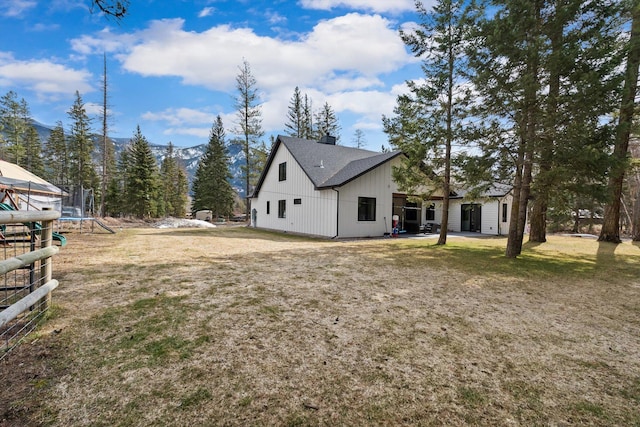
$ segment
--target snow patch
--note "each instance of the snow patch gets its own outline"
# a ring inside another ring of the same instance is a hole
[[[157,222],[153,226],[156,228],[164,229],[167,228],[216,228],[216,225],[206,221],[200,220],[189,219],[173,218],[166,218],[162,220]]]

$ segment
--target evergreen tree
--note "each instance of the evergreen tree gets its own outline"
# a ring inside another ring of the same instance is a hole
[[[314,126],[313,113],[312,100],[305,93],[302,113],[303,123],[301,138],[312,140],[315,136]]]
[[[246,214],[248,218],[250,209],[249,200],[251,193],[251,176],[255,173],[256,168],[252,161],[252,148],[256,146],[264,133],[262,126],[262,117],[255,77],[252,74],[249,64],[245,59],[236,78],[236,88],[238,92],[235,102],[238,118],[237,127],[235,133],[242,136],[242,149],[245,156],[245,164],[242,169],[245,183]]]
[[[52,129],[43,149],[44,159],[47,165],[45,175],[46,179],[58,185],[69,185],[69,160],[67,143],[62,122],[58,121],[55,127]]]
[[[288,135],[293,137],[302,138],[305,133],[305,123],[303,99],[298,87],[296,86],[288,107],[287,117],[287,121],[285,124],[285,128]]]
[[[611,242],[620,243],[620,211],[622,204],[621,199],[625,173],[628,166],[628,155],[631,130],[636,108],[636,101],[640,62],[640,2],[636,0],[628,2],[630,8],[628,12],[632,19],[630,34],[627,47],[624,89],[621,102],[619,118],[616,131],[616,136],[613,154],[613,166],[610,171],[608,184],[609,202],[606,206],[602,229],[598,240]]]
[[[139,218],[154,218],[162,215],[164,211],[160,189],[159,174],[156,160],[153,155],[148,140],[142,135],[139,125],[134,135],[126,149],[126,153],[123,158],[124,182],[124,201],[127,207],[127,212]]]
[[[356,129],[354,133],[353,142],[355,147],[360,149],[364,147],[366,144],[366,140],[364,132],[360,129]]]
[[[184,217],[186,213],[186,209],[188,188],[188,183],[185,170],[176,157],[172,142],[168,144],[166,155],[162,162],[160,170],[161,181],[163,186],[163,193],[165,212],[166,215],[176,217]]]
[[[396,111],[397,117],[393,119],[384,118],[383,122],[391,143],[408,155],[394,174],[407,192],[415,195],[429,181],[434,181],[443,194],[442,219],[438,244],[445,244],[447,238],[450,188],[451,184],[451,153],[452,145],[463,140],[463,124],[467,94],[461,87],[467,81],[463,79],[464,39],[465,23],[463,19],[465,0],[439,0],[429,13],[421,2],[415,3],[422,21],[418,30],[411,32],[401,32],[402,39],[417,57],[424,56],[422,68],[425,75],[425,83],[407,82],[412,94],[399,97]]]
[[[332,107],[326,101],[322,108],[315,114],[315,120],[317,127],[314,139],[319,140],[326,135],[336,136],[336,142],[339,142],[340,138],[340,132],[341,128],[337,117]]]
[[[230,183],[231,176],[228,166],[229,159],[226,146],[224,126],[221,117],[217,116],[216,122],[213,124],[206,150],[198,165],[195,175],[192,188],[193,198],[192,208],[194,212],[200,210],[211,210],[214,218],[231,215],[233,211],[234,201],[234,191]]]
[[[529,199],[531,194],[535,149],[540,143],[541,127],[540,121],[541,97],[543,80],[541,50],[543,34],[542,8],[544,0],[499,0],[494,3],[498,8],[491,18],[482,22],[480,39],[484,43],[472,55],[472,63],[475,67],[475,85],[482,98],[478,112],[483,119],[491,121],[490,129],[494,134],[489,137],[484,149],[507,149],[508,153],[502,157],[513,159],[510,168],[513,172],[512,208],[505,256],[513,258],[521,253]],[[495,141],[506,144],[496,148]]]
[[[68,112],[68,116],[72,122],[69,137],[68,149],[70,162],[70,167],[69,171],[71,184],[93,189],[99,181],[95,167],[92,160],[94,146],[91,136],[91,132],[90,125],[91,121],[86,112],[85,105],[80,94],[76,91],[76,99],[72,107]]]
[[[108,91],[106,53],[103,56],[103,83],[102,87],[103,91],[102,120],[102,131],[100,148],[101,164],[101,170],[100,179],[101,183],[100,192],[100,211],[101,215],[105,216],[105,200],[108,186],[116,167],[115,154],[115,150],[113,142],[108,136]]]
[[[24,142],[24,150],[25,158],[24,165],[25,169],[40,177],[44,176],[45,172],[42,156],[42,145],[39,134],[33,126],[29,126],[27,130]]]
[[[251,185],[254,189],[260,177],[262,172],[266,166],[267,159],[269,154],[269,150],[263,140],[258,145],[252,148],[251,157],[252,155],[252,163],[255,167],[254,172],[251,176]]]
[[[604,119],[615,109],[615,101],[620,82],[620,75],[616,70],[619,65],[619,34],[616,23],[619,17],[613,6],[607,2],[575,0],[549,0],[545,5],[543,16],[544,22],[541,52],[541,66],[544,70],[546,93],[541,94],[540,123],[541,135],[534,159],[535,165],[535,178],[532,184],[532,208],[530,212],[530,228],[529,240],[535,242],[546,242],[547,209],[553,192],[555,201],[562,200],[557,193],[567,193],[567,200],[581,201],[588,209],[604,201],[603,185],[608,166],[608,146],[612,140],[612,122]],[[553,209],[564,209],[556,204]]]
[[[18,100],[18,96],[15,91],[10,91],[0,99],[0,126],[6,136],[0,142],[4,143],[0,147],[0,157],[22,166],[25,155],[25,149],[24,145],[28,129],[31,125],[31,121],[28,105],[24,99]]]
[[[118,217],[130,213],[126,202],[128,198],[126,192],[125,184],[129,181],[129,150],[125,149],[120,154],[116,164],[116,172],[113,177],[109,181],[106,191],[105,200],[105,216],[109,216]]]
[[[125,173],[116,173],[109,181],[104,198],[104,204],[105,206],[103,215],[106,216],[117,217],[121,216],[124,212],[123,204],[124,200],[124,189],[122,177]]]

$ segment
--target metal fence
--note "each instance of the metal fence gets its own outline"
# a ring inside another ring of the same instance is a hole
[[[0,251],[4,256],[0,261],[0,334],[0,361],[33,330],[43,318],[50,305],[51,291],[57,287],[58,282],[52,279],[52,258],[58,251],[58,247],[53,244],[53,222],[60,216],[60,212],[53,210],[41,211],[14,211],[0,212]]]

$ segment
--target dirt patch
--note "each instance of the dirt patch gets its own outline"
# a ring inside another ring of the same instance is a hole
[[[22,347],[2,368],[6,383],[26,385],[2,389],[0,403],[5,425],[355,425],[576,425],[631,425],[639,423],[640,385],[640,271],[636,260],[640,249],[630,244],[609,248],[581,239],[550,238],[550,243],[525,250],[533,255],[514,262],[501,257],[503,241],[496,239],[438,247],[428,240],[391,239],[347,242],[316,240],[260,232],[245,228],[187,229],[126,229],[115,235],[70,234],[68,244],[54,262],[54,274],[61,284],[54,294],[55,314],[41,330],[39,339]],[[47,381],[28,380],[34,373]]]

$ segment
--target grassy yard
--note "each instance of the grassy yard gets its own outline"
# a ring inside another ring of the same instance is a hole
[[[553,237],[543,245],[527,245],[518,261],[503,258],[505,238],[451,238],[445,247],[438,247],[432,239],[388,239],[334,242],[261,232],[244,228],[192,229],[148,229],[127,229],[117,234],[73,234],[54,262],[54,276],[62,283],[54,293],[54,311],[38,335],[13,353],[1,368],[4,387],[0,401],[0,425],[104,426],[309,425],[640,425],[640,247],[629,242],[617,246],[579,238]]]

